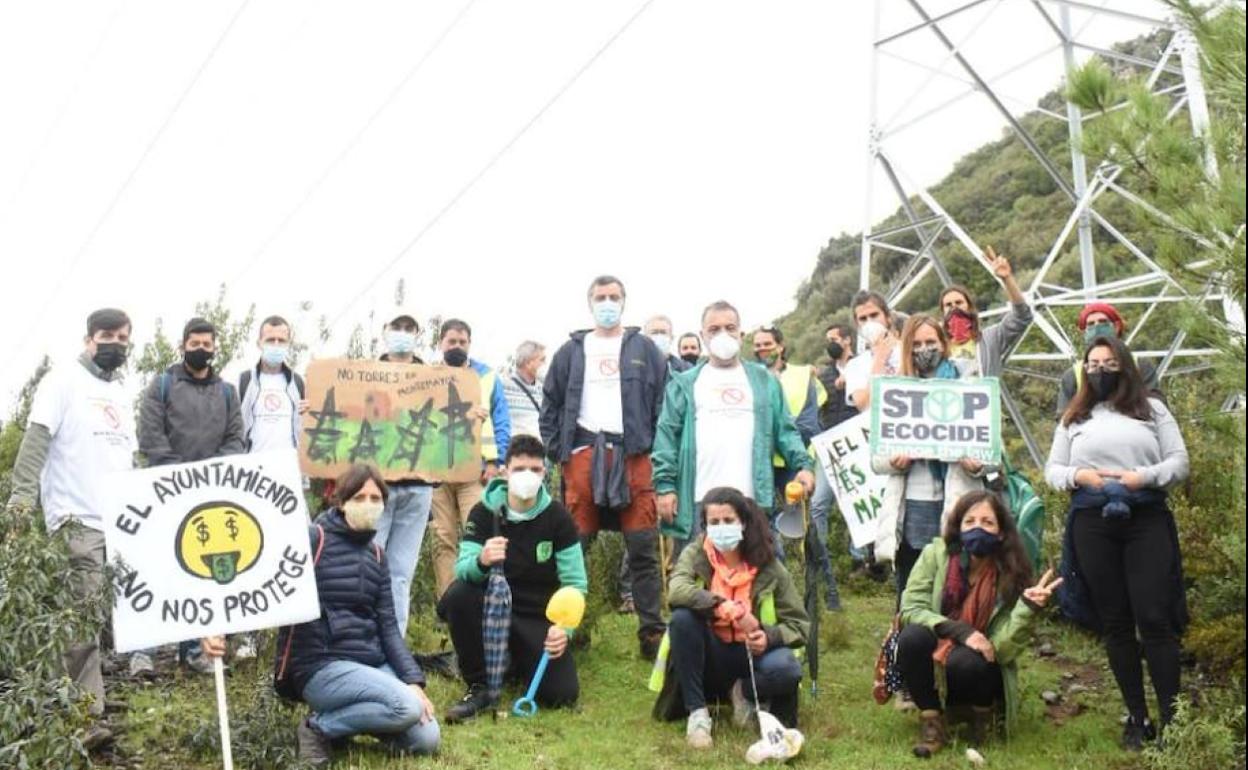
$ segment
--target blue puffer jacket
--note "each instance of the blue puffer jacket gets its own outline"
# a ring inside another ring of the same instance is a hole
[[[330,662],[344,660],[375,667],[388,663],[402,682],[424,686],[425,676],[406,645],[395,618],[390,578],[383,550],[371,543],[375,532],[351,530],[337,509],[329,509],[316,520],[325,533],[323,547],[316,526],[309,529],[313,554],[321,547],[315,573],[322,617],[282,631],[278,638],[275,678],[279,691],[294,696],[300,694],[311,676]]]

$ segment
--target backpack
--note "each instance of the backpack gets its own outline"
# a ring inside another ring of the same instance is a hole
[[[300,693],[294,690],[293,682],[286,674],[289,661],[295,626],[283,626],[278,633],[277,646],[283,650],[282,655],[274,670],[274,688],[278,695],[289,700],[300,701]],[[317,537],[317,545],[314,552],[313,563],[314,570],[319,565],[325,542],[325,533],[322,525],[316,523]],[[381,558],[381,547],[373,541],[372,545],[375,556],[380,564]]]
[[[244,399],[246,391],[252,380],[253,371],[249,369],[242,372],[239,379],[238,390],[240,400]],[[292,371],[291,374],[294,381],[300,398],[305,398],[305,383],[303,379],[299,374]]]
[[[1046,517],[1046,512],[1043,500],[1038,494],[1029,478],[1020,471],[1011,467],[1007,458],[1003,454],[1002,461],[1003,487],[998,491],[1011,512],[1029,558],[1036,574],[1040,574],[1043,556],[1043,540]]]

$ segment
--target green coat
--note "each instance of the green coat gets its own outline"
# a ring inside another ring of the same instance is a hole
[[[911,573],[901,600],[900,620],[902,625],[918,624],[935,631],[936,625],[949,618],[940,613],[941,597],[948,571],[949,557],[944,539],[937,538],[924,548]],[[1001,667],[1005,699],[1007,728],[1016,719],[1018,707],[1018,682],[1017,661],[1027,645],[1031,625],[1037,613],[1025,602],[1019,599],[1006,606],[999,601],[989,621],[987,636],[995,648],[997,662]]]
[[[678,510],[673,524],[661,523],[661,533],[681,539],[688,539],[694,526],[697,460],[694,385],[706,362],[687,371],[675,374],[669,379],[652,449],[653,478],[656,495],[677,493]],[[743,361],[752,392],[754,408],[754,442],[753,455],[754,499],[766,511],[774,505],[773,454],[779,454],[790,469],[814,469],[814,461],[807,452],[799,432],[789,413],[779,381],[762,365]]]

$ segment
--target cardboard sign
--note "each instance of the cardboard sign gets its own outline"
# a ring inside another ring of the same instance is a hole
[[[812,438],[812,447],[835,494],[838,506],[847,526],[854,547],[864,547],[875,541],[887,477],[875,474],[871,467],[869,415],[861,414]]]
[[[309,477],[336,478],[355,462],[377,465],[386,480],[417,479],[459,483],[478,479],[481,472],[480,421],[472,418],[471,411],[481,404],[480,377],[469,368],[416,365],[352,359],[313,360],[306,373],[307,397],[312,407],[303,415],[300,453],[302,468]]]
[[[999,382],[994,378],[981,378],[970,381],[892,377],[877,377],[872,380],[871,403],[871,452],[873,456],[907,456],[913,459],[934,459],[949,462],[970,458],[986,463],[1000,462],[1002,447]]]
[[[105,532],[107,551],[116,571],[116,591],[112,616],[116,651],[124,652],[207,636],[242,632],[304,622],[319,617],[320,609],[313,569],[307,510],[295,451],[289,450],[223,457],[199,462],[140,469],[113,475],[106,483]]]

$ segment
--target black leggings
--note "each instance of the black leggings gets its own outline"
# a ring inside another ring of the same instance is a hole
[[[1180,650],[1171,610],[1178,597],[1173,596],[1174,548],[1166,508],[1137,509],[1129,519],[1104,519],[1099,510],[1071,511],[1074,543],[1079,568],[1087,585],[1093,605],[1103,625],[1104,641],[1111,668],[1130,714],[1141,721],[1148,714],[1144,691],[1141,649],[1148,666],[1164,725],[1170,721],[1180,686]]]
[[[483,636],[483,586],[456,580],[448,589],[439,602],[438,613],[448,624],[462,676],[469,685],[486,683],[486,675]],[[509,642],[511,666],[508,676],[521,681],[527,686],[543,653],[546,635],[551,624],[545,617],[521,615],[512,612]],[[536,701],[546,707],[573,704],[579,696],[579,683],[570,645],[563,655],[549,662],[547,670],[536,694]]]
[[[950,704],[990,707],[1003,696],[1003,681],[999,664],[988,662],[980,653],[959,644],[950,653],[946,661],[945,670],[948,699]],[[942,708],[935,681],[933,654],[939,641],[936,634],[926,626],[911,624],[904,627],[899,636],[897,656],[899,668],[904,682],[915,705],[922,710],[936,711]]]

